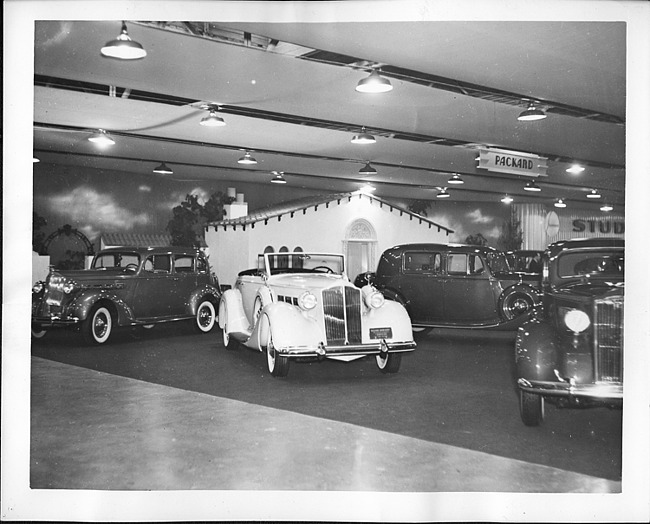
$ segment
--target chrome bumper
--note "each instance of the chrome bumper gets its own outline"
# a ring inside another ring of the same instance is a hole
[[[332,356],[356,356],[377,355],[389,353],[402,353],[414,351],[416,347],[416,343],[412,341],[408,342],[400,342],[390,343],[383,341],[377,341],[376,343],[336,346],[326,346],[322,344],[317,347],[296,347],[276,348],[277,352],[282,356],[286,358],[302,358],[309,357],[324,358]]]
[[[609,399],[614,399],[618,400],[623,398],[623,385],[618,383],[604,383],[574,384],[567,382],[535,381],[519,378],[517,381],[518,387],[522,390],[527,392],[546,396],[573,397],[600,399],[604,400]]]
[[[38,326],[42,328],[64,327],[78,324],[80,321],[80,319],[76,317],[68,317],[64,318],[56,316],[50,317],[32,317],[31,321],[32,325]]]

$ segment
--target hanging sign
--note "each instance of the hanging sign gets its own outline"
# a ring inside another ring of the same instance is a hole
[[[529,176],[533,177],[546,176],[547,164],[547,159],[545,158],[523,153],[517,153],[495,149],[481,149],[477,158],[478,163],[477,167],[483,169],[490,171]]]

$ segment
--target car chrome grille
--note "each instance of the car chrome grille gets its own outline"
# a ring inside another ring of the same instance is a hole
[[[334,345],[357,344],[361,343],[361,289],[342,286],[340,287],[330,288],[322,291],[323,306],[326,336],[328,345]]]
[[[615,383],[623,381],[623,297],[617,297],[612,299],[596,300],[594,308],[594,353],[595,379],[599,382]]]

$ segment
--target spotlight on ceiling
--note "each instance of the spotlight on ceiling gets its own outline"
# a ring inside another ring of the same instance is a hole
[[[560,208],[565,208],[566,206],[566,204],[562,198],[559,198],[554,204],[555,207]]]
[[[88,140],[96,144],[101,147],[111,146],[115,144],[115,140],[103,129],[99,129],[99,130],[88,138]]]
[[[591,192],[586,195],[587,197],[588,198],[593,199],[597,199],[601,198],[601,196],[599,192],[595,189],[592,189]]]
[[[575,163],[570,166],[570,167],[566,169],[566,172],[572,174],[578,174],[582,173],[585,169],[584,167],[579,164]]]
[[[204,126],[213,127],[225,126],[226,124],[224,120],[220,117],[219,117],[217,113],[218,109],[217,107],[209,107],[209,115],[201,119],[200,124]]]
[[[359,170],[359,174],[366,175],[373,175],[377,174],[377,172],[375,168],[371,166],[370,162],[367,162],[366,165]]]
[[[240,158],[236,161],[240,164],[248,165],[252,165],[257,164],[257,160],[253,157],[251,156],[249,152],[245,152],[244,156]]]
[[[105,46],[101,48],[101,54],[108,57],[126,60],[131,60],[143,58],[147,54],[142,45],[130,38],[127,31],[126,23],[122,20],[122,26],[120,35],[115,39],[107,42]]]
[[[507,194],[503,197],[501,198],[501,202],[505,204],[509,204],[513,202],[514,199],[510,196]]]
[[[516,118],[520,121],[534,121],[544,119],[546,118],[546,114],[542,110],[535,107],[534,103],[530,102],[527,109],[519,114],[520,115]]]
[[[448,181],[449,184],[458,184],[456,185],[464,184],[464,182],[459,174],[456,173],[452,175],[452,176]]]
[[[525,185],[524,190],[532,192],[540,192],[541,188],[534,182],[536,181],[530,181]]]
[[[438,198],[449,198],[450,196],[450,195],[446,190],[446,188],[439,188],[439,193],[435,196]]]
[[[368,194],[374,192],[376,189],[376,187],[369,183],[365,183],[360,189],[361,192],[365,194]]]
[[[392,90],[393,88],[389,80],[381,76],[377,70],[373,70],[369,76],[359,81],[356,87],[356,91],[364,93],[384,93]]]
[[[159,174],[167,175],[171,175],[173,174],[173,170],[166,165],[163,161],[160,165],[153,169],[153,172]]]
[[[600,209],[601,211],[608,212],[612,211],[614,209],[612,205],[608,204],[605,204],[600,207]]]
[[[365,127],[362,127],[360,134],[354,135],[352,139],[351,138],[351,143],[356,144],[373,144],[377,142],[374,136],[370,134],[365,131]]]
[[[284,177],[282,172],[273,171],[272,174],[276,175],[272,178],[271,183],[280,184],[286,184],[286,181]]]

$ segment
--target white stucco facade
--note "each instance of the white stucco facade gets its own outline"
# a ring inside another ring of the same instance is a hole
[[[224,222],[208,227],[205,239],[210,251],[210,262],[222,285],[231,285],[235,282],[238,272],[244,269],[255,267],[258,254],[271,249],[275,252],[296,250],[344,253],[348,260],[348,275],[352,280],[358,273],[375,269],[380,255],[384,250],[397,244],[419,242],[449,242],[449,229],[375,198],[359,193],[353,193],[342,198],[285,209],[275,217],[271,212],[266,218],[257,217],[255,222],[245,224]]]

